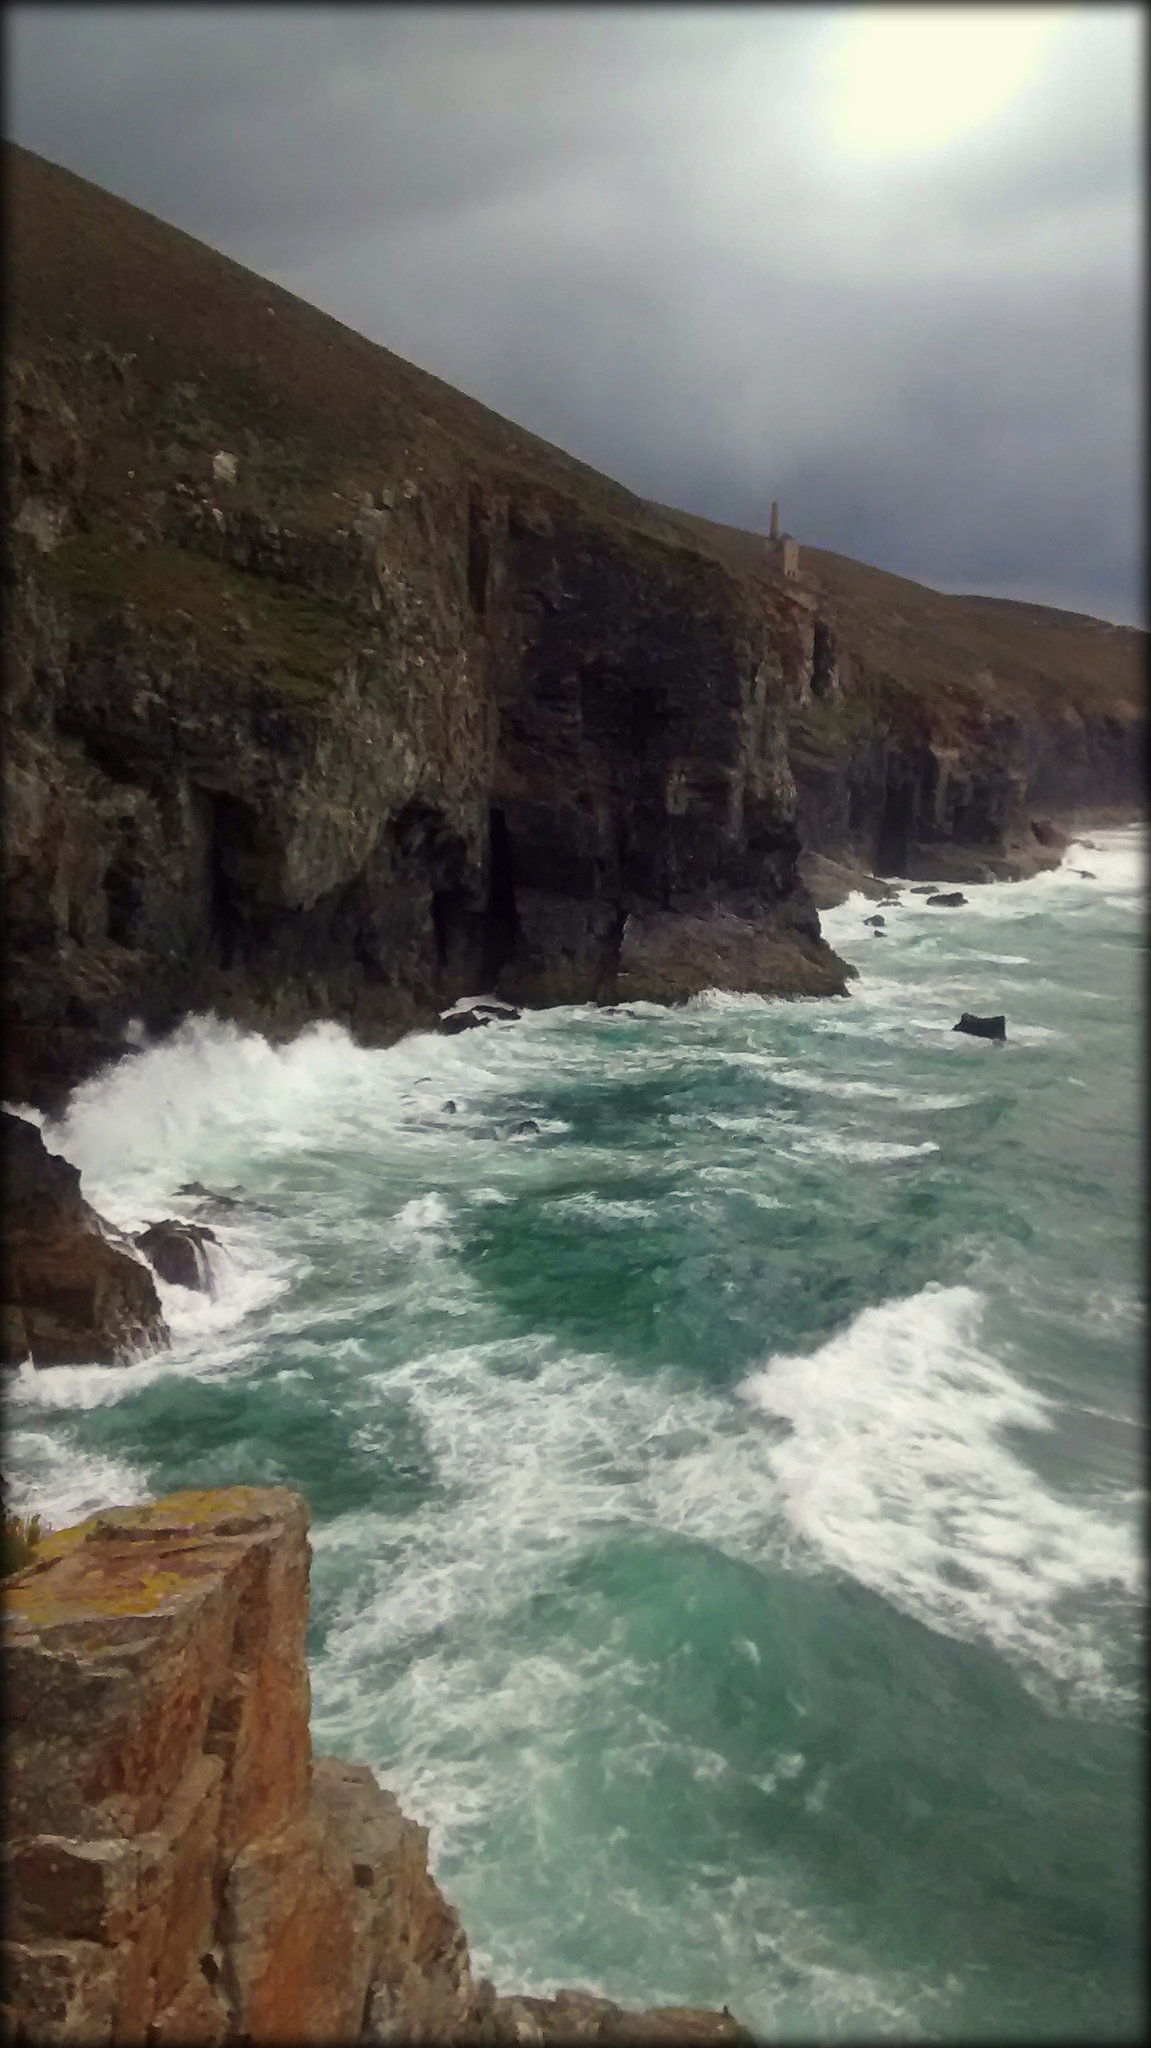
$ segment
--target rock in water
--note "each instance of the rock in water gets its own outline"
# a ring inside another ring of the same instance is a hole
[[[961,891],[937,893],[929,895],[926,900],[927,906],[952,907],[963,905],[968,901]]]
[[[492,999],[478,1001],[471,1006],[474,1013],[478,1016],[495,1020],[510,1021],[519,1020],[523,1013],[517,1006]]]
[[[922,896],[930,896],[934,894],[936,890],[936,884],[926,884],[924,885],[913,885],[909,893]]]
[[[473,1011],[457,1011],[449,1013],[438,1020],[435,1028],[441,1035],[454,1035],[470,1029],[487,1027],[494,1021],[490,1016],[478,1014]]]
[[[234,1208],[242,1205],[235,1192],[213,1190],[197,1180],[178,1186],[176,1191],[178,1195],[194,1197],[209,1201],[221,1208]]]
[[[884,927],[886,922],[885,917],[879,913],[864,918],[863,922],[865,925],[879,928]]]
[[[981,1017],[968,1013],[963,1013],[959,1021],[953,1026],[953,1030],[999,1042],[1005,1041],[1005,1015],[1001,1014],[989,1017]]]
[[[519,1123],[512,1128],[509,1135],[513,1136],[538,1134],[540,1127],[534,1120],[528,1119]]]
[[[204,1245],[219,1242],[213,1231],[206,1226],[167,1220],[149,1224],[144,1231],[135,1235],[133,1241],[164,1281],[206,1293],[212,1293],[210,1269]]]
[[[147,1265],[114,1240],[118,1235],[81,1197],[79,1170],[46,1148],[37,1127],[8,1112],[0,1112],[0,1150],[6,1206],[6,1233],[0,1361],[11,1364],[30,1358],[38,1367],[70,1363],[124,1363],[170,1342],[152,1275]]]

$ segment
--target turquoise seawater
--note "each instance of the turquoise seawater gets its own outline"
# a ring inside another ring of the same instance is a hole
[[[8,1466],[15,1496],[55,1521],[183,1485],[285,1482],[313,1505],[312,1726],[317,1747],[368,1762],[430,1831],[434,1869],[467,1928],[475,1964],[508,1991],[584,1985],[627,2003],[725,2004],[769,2040],[1120,2041],[1142,2032],[1143,1707],[1142,1042],[1144,839],[1135,828],[1099,833],[1034,882],[966,888],[963,909],[933,908],[907,888],[875,939],[861,897],[824,916],[828,938],[862,970],[847,999],[780,1002],[711,994],[679,1010],[564,1008],[449,1038],[423,1034],[372,1052],[326,1026],[281,1049],[204,1018],[89,1083],[47,1139],[83,1169],[88,1197],[121,1226],[198,1211],[179,1184],[242,1185],[249,1204],[222,1215],[213,1300],[165,1288],[173,1351],[131,1368],[20,1369],[10,1380]],[[1007,1013],[1004,1047],[954,1033],[960,1010]]]

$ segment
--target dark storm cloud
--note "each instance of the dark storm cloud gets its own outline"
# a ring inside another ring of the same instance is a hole
[[[810,541],[946,587],[1023,595],[1120,618],[1139,616],[1139,73],[1135,9],[1098,7],[1078,13],[1011,108],[947,149],[875,162],[844,154],[827,124],[827,58],[860,10],[767,8],[69,9],[42,6],[9,12],[9,133],[208,241],[642,492],[733,523],[763,527],[770,497],[780,497],[788,525]]]

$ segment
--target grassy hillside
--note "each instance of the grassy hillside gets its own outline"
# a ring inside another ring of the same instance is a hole
[[[1048,607],[972,595],[946,595],[910,580],[824,550],[803,547],[800,567],[837,615],[847,641],[877,677],[887,677],[916,695],[946,692],[960,685],[1009,704],[1040,708],[1047,702],[1098,712],[1142,705],[1145,688],[1146,633]],[[755,574],[763,544],[761,536],[662,507],[679,528],[743,575]]]
[[[321,528],[345,512],[347,495],[446,458],[483,474],[513,477],[577,502],[586,513],[635,538],[719,559],[744,582],[769,588],[761,536],[649,502],[185,234],[24,150],[5,144],[10,352],[34,360],[48,353],[97,379],[129,358],[140,434],[120,429],[88,484],[94,506],[119,519],[186,454],[226,447],[243,452],[243,488]],[[1052,609],[975,596],[945,596],[899,576],[820,550],[804,548],[801,565],[874,683],[921,700],[948,696],[1041,710],[1045,703],[1130,712],[1142,702],[1145,634]]]

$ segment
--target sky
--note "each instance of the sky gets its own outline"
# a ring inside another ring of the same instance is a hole
[[[1142,501],[1142,8],[1130,5],[666,6],[63,6],[43,1],[7,9],[7,135],[198,237],[647,497],[766,533],[773,498],[798,538],[946,590],[1015,597],[1144,624]]]

